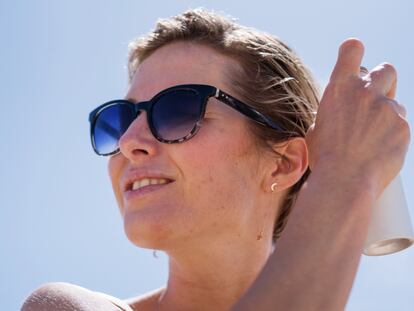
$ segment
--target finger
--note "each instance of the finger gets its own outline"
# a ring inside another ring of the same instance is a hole
[[[363,78],[367,75],[369,74],[369,70],[365,67],[364,66],[360,66],[360,70],[359,75],[362,79]]]
[[[337,61],[331,75],[331,81],[339,81],[350,77],[351,76],[359,76],[361,63],[364,52],[364,47],[361,41],[357,39],[348,39],[342,43],[339,49]]]
[[[386,95],[388,97],[392,99],[394,99],[396,95],[397,84],[397,80],[395,80],[390,90]]]
[[[366,77],[370,82],[370,87],[374,89],[381,94],[390,98],[395,98],[396,89],[397,83],[397,72],[393,65],[387,63],[383,63],[372,70]]]
[[[387,102],[391,104],[397,113],[405,119],[406,119],[406,114],[407,114],[405,106],[399,103],[396,100],[390,99],[388,97]]]

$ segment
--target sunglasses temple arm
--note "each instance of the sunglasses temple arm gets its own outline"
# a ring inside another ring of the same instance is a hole
[[[267,126],[281,132],[285,130],[268,117],[264,115],[252,107],[249,106],[222,91],[218,91],[215,96],[218,99],[222,101],[228,105],[234,108],[248,117],[263,125]]]
[[[267,125],[276,130],[280,132],[284,132],[284,130],[277,124],[272,120],[266,116],[255,110],[255,111],[261,120],[262,119],[264,121],[265,125]]]

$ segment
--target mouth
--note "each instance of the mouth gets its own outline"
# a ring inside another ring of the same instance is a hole
[[[142,178],[144,179],[137,180],[129,184],[128,188],[130,188],[126,190],[131,190],[133,191],[138,190],[151,185],[163,185],[171,182],[173,181],[165,178]]]
[[[162,189],[166,187],[175,181],[170,179],[164,178],[143,178],[138,180],[132,181],[128,184],[124,193],[124,196],[127,201],[133,198],[141,197],[149,193]]]

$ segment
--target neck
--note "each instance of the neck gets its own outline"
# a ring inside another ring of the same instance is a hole
[[[243,294],[251,285],[265,264],[271,252],[271,236],[266,235],[259,241],[255,236],[248,242],[244,241],[243,245],[234,243],[206,244],[199,243],[194,247],[187,247],[181,251],[167,252],[169,256],[169,275],[166,288],[159,301],[159,310],[180,311],[228,310]]]

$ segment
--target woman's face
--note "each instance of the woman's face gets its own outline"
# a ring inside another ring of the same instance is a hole
[[[120,140],[120,153],[111,157],[108,165],[113,188],[124,222],[124,228],[129,239],[138,246],[168,250],[172,245],[183,246],[193,242],[199,245],[221,241],[248,239],[256,240],[256,234],[259,230],[256,212],[262,187],[261,162],[257,148],[247,126],[247,119],[238,112],[211,97],[207,105],[205,116],[199,131],[194,137],[184,143],[174,144],[165,144],[158,141],[153,137],[149,129],[144,112],[134,121]],[[237,66],[236,62],[208,47],[201,45],[180,42],[167,45],[157,50],[141,63],[135,74],[126,97],[135,101],[146,101],[162,90],[175,85],[184,84],[208,84],[222,89],[237,97],[227,83],[226,75],[230,66]],[[126,192],[130,187],[130,182],[145,178],[166,178],[171,182],[164,184],[147,186],[139,190]]]

